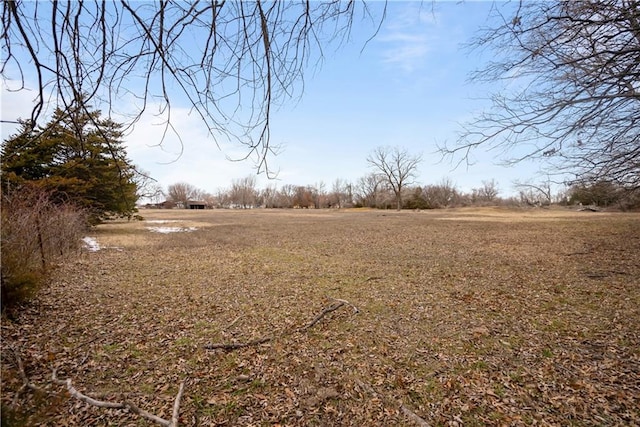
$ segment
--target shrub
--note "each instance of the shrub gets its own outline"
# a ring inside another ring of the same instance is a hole
[[[3,193],[1,205],[1,298],[2,310],[11,309],[16,305],[29,299],[48,279],[50,270],[54,263],[78,251],[81,236],[87,225],[87,218],[83,211],[66,203],[54,203],[48,193],[34,186],[25,186]]]

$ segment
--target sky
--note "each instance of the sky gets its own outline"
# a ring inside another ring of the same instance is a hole
[[[418,185],[436,184],[446,178],[465,192],[482,185],[482,181],[496,180],[503,196],[514,194],[513,182],[534,179],[540,164],[524,163],[508,167],[502,166],[499,153],[478,149],[471,153],[470,164],[464,162],[456,167],[458,159],[442,159],[437,146],[455,143],[462,124],[490,106],[487,98],[495,88],[469,82],[469,72],[482,67],[488,55],[473,51],[464,46],[488,21],[492,2],[461,2],[391,2],[384,22],[377,35],[367,43],[375,28],[371,23],[355,21],[350,42],[324,50],[323,64],[306,68],[303,93],[277,107],[271,119],[271,143],[280,147],[279,154],[268,158],[271,170],[276,173],[276,179],[268,179],[265,174],[256,175],[258,188],[268,185],[317,185],[323,182],[328,190],[337,179],[354,183],[361,177],[373,172],[366,159],[377,146],[396,146],[423,157],[416,179]],[[216,144],[198,118],[186,105],[173,105],[172,120],[183,142],[168,134],[160,146],[162,127],[158,118],[147,113],[125,139],[129,159],[165,187],[176,182],[186,182],[212,194],[229,187],[233,181],[257,173],[252,160],[230,161],[246,154],[243,147],[229,143]],[[2,89],[2,120],[11,120],[29,116],[31,95],[24,92],[8,92],[5,80]],[[3,140],[15,131],[15,127],[2,123]],[[381,2],[372,5],[381,9]]]

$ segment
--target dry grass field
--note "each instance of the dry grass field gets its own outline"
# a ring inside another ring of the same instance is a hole
[[[64,386],[51,382],[52,367],[80,392],[103,401],[130,402],[163,418],[170,418],[180,383],[185,382],[180,408],[180,425],[275,426],[402,426],[565,425],[585,426],[640,425],[640,214],[578,212],[566,210],[506,210],[489,208],[412,212],[358,210],[142,211],[146,221],[112,223],[99,226],[90,233],[103,248],[97,252],[84,251],[76,260],[58,268],[54,282],[13,321],[2,319],[2,401],[26,415],[18,424],[62,426],[153,425],[126,410],[97,408],[71,397]],[[167,234],[149,231],[157,226],[191,228],[185,232]]]

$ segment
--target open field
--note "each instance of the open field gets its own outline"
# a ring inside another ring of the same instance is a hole
[[[154,414],[169,419],[180,382],[186,380],[180,411],[180,425],[330,426],[459,425],[640,425],[640,215],[549,210],[459,209],[423,212],[278,210],[274,211],[142,211],[146,221],[103,224],[90,233],[104,249],[86,252],[57,271],[55,282],[14,321],[2,319],[2,400],[29,415],[28,424],[59,425],[152,425],[124,410],[96,408],[69,397],[63,386],[51,383],[51,367],[56,365],[59,378],[70,378],[78,391],[102,400],[129,401]],[[28,381],[45,390],[23,389],[15,354],[20,355]],[[163,234],[147,229],[160,226],[195,228],[187,232]],[[222,343],[228,348],[205,348]],[[230,344],[252,344],[232,349]]]

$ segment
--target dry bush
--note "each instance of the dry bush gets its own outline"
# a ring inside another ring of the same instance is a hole
[[[2,307],[4,311],[29,298],[45,283],[49,271],[53,263],[76,251],[79,246],[81,236],[87,225],[85,213],[77,208],[66,203],[58,204],[54,203],[47,192],[34,187],[22,187],[22,188],[6,192],[2,196],[1,229],[2,246],[1,257],[1,279]]]

